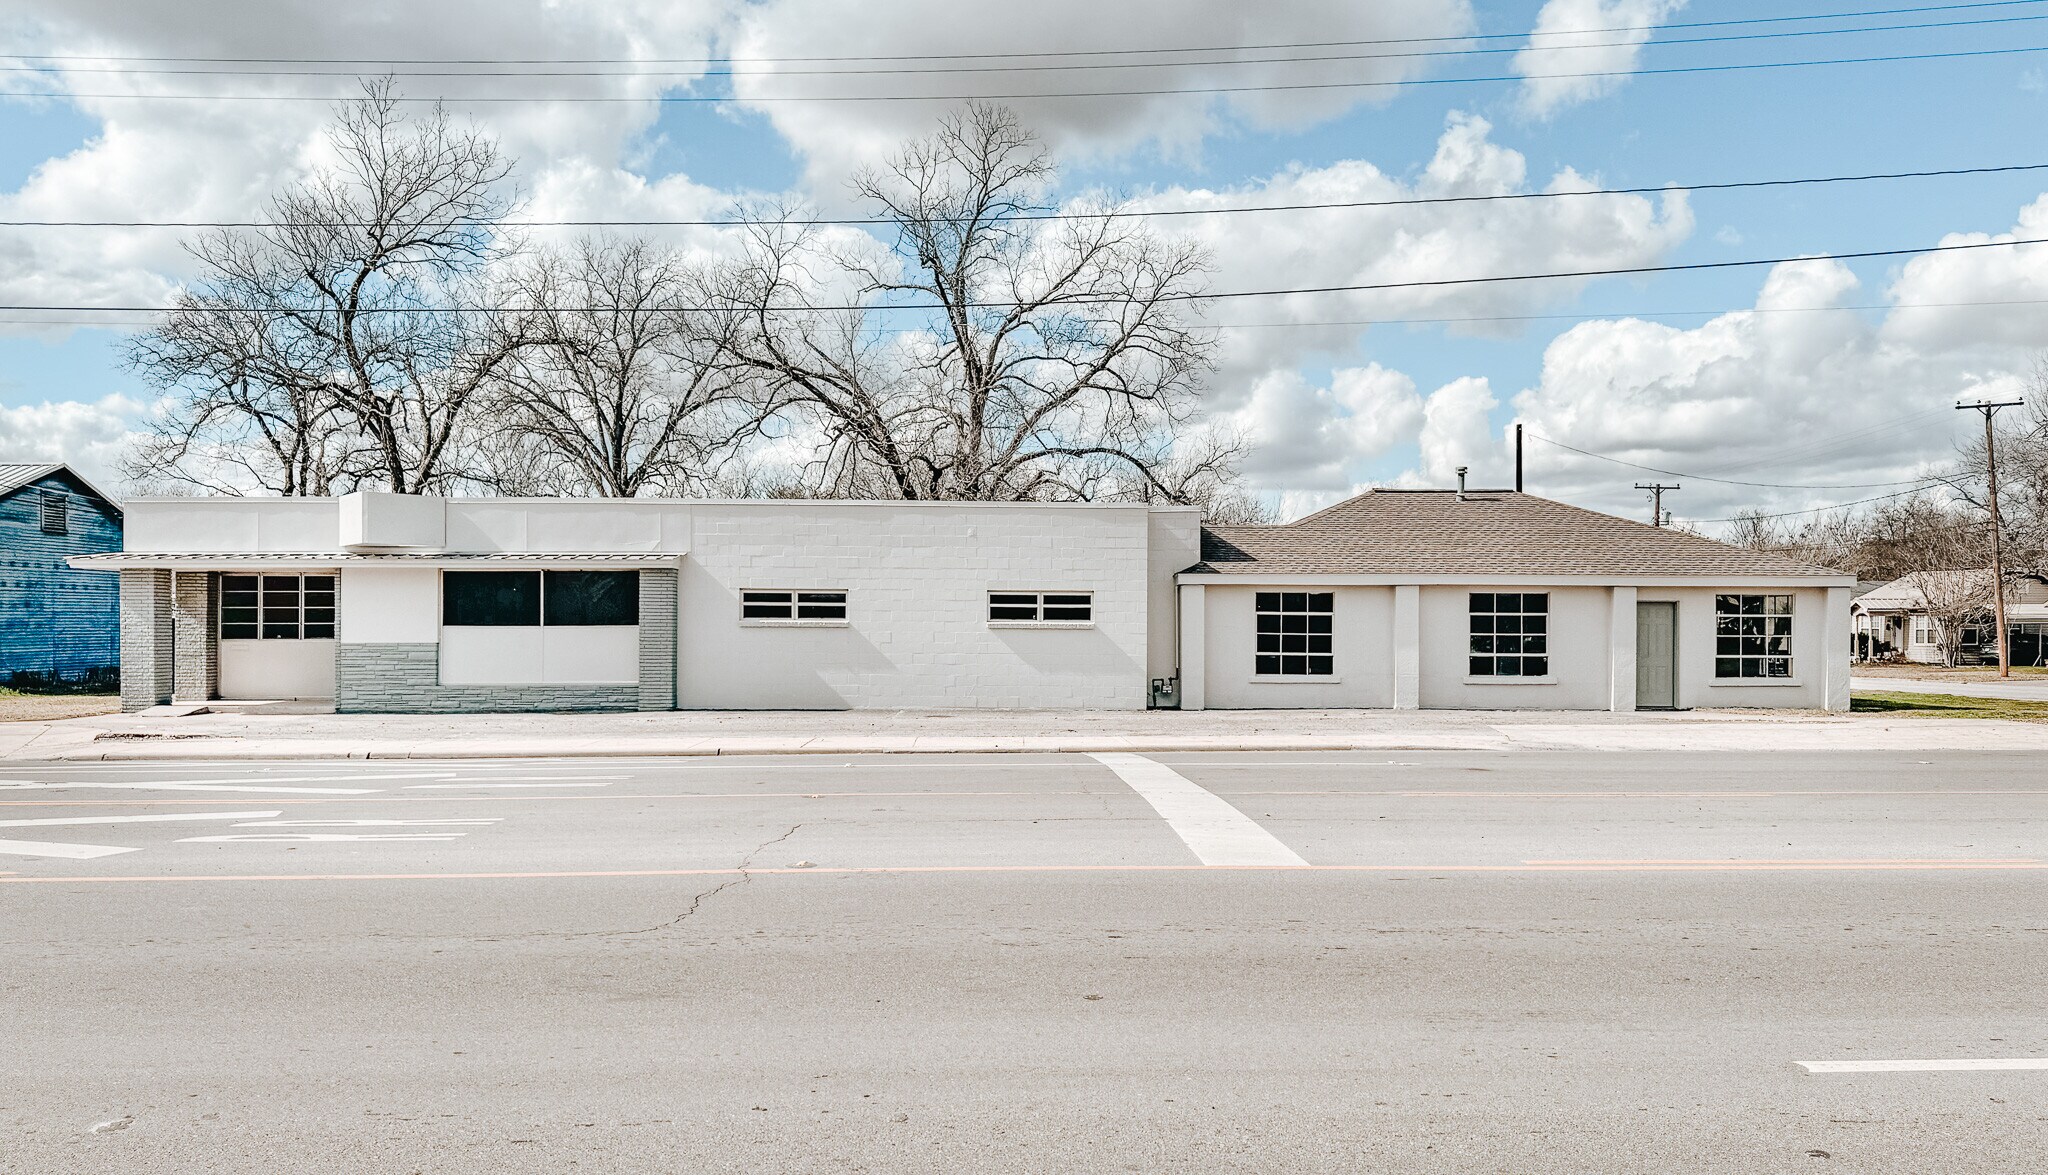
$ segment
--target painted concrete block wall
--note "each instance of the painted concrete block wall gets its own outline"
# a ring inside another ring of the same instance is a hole
[[[1149,511],[1142,507],[925,506],[921,505],[693,504],[689,554],[680,573],[679,701],[682,708],[1017,707],[1142,708],[1147,702]],[[992,590],[1087,591],[1094,593],[1094,626],[1086,629],[996,629],[987,624],[987,593]],[[740,591],[750,588],[846,590],[849,618],[845,627],[751,627],[740,624]]]
[[[1503,584],[1478,586],[1427,586],[1420,588],[1421,706],[1425,708],[1474,709],[1608,709],[1610,701],[1611,594],[1609,588]],[[1469,682],[1469,594],[1473,591],[1539,591],[1549,593],[1548,643],[1552,684]]]
[[[645,711],[674,709],[678,647],[677,632],[677,572],[672,569],[645,569],[640,572],[640,616],[638,662],[638,708]]]
[[[635,710],[639,706],[638,685],[445,685],[438,680],[438,645],[430,643],[345,643],[335,646],[336,711],[344,713],[458,713]]]
[[[1215,585],[1204,589],[1205,650],[1202,700],[1206,708],[1391,708],[1394,704],[1394,588],[1381,586],[1320,588],[1237,585]],[[1255,680],[1256,628],[1256,592],[1263,590],[1328,590],[1333,592],[1332,640],[1335,678],[1303,678],[1291,681]]]
[[[174,659],[173,701],[200,702],[219,696],[220,669],[217,620],[218,576],[212,572],[172,572]]]
[[[1175,575],[1200,561],[1200,509],[1191,508],[1175,510],[1154,510],[1148,518],[1148,551],[1147,678],[1170,678],[1179,671],[1178,602]]]

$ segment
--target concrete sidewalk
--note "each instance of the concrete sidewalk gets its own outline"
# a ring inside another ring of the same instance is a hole
[[[1971,697],[2004,699],[2048,703],[2048,678],[2033,675],[2014,677],[2006,680],[1971,681],[1883,676],[1851,676],[1852,693],[1882,692],[1927,693]]]
[[[1743,711],[1700,711],[1672,714],[1523,711],[1057,711],[660,712],[656,713],[412,716],[261,712],[143,714],[0,725],[0,758],[8,761],[563,757],[976,752],[1422,750],[1831,750],[2048,749],[2048,725],[1987,720]]]

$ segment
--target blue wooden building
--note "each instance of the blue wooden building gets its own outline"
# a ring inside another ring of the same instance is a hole
[[[117,574],[69,568],[67,556],[121,550],[123,543],[123,511],[109,496],[61,463],[0,463],[0,685],[55,680],[71,682],[98,677],[113,685],[119,666],[119,603]]]

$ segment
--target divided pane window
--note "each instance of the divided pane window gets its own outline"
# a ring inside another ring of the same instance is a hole
[[[40,528],[42,533],[52,535],[68,535],[68,495],[59,490],[43,489],[40,493]]]
[[[1715,675],[1717,679],[1788,678],[1792,676],[1792,643],[1793,597],[1789,594],[1718,594],[1716,599]]]
[[[223,574],[221,580],[219,631],[221,639],[333,639],[335,635],[335,576],[326,575],[268,574]]]
[[[992,622],[1067,624],[1092,624],[1092,592],[989,592],[988,620]]]
[[[543,572],[544,623],[548,626],[632,626],[638,624],[639,576],[637,571],[550,571]]]
[[[741,592],[742,620],[783,621],[842,622],[847,619],[847,592],[843,590],[745,590]]]
[[[544,571],[450,571],[443,573],[443,625],[469,627],[605,626],[638,625],[638,571]]]
[[[1255,673],[1261,675],[1327,676],[1333,674],[1332,631],[1334,592],[1257,592],[1255,600],[1256,623]]]
[[[1548,593],[1476,592],[1469,594],[1469,624],[1468,675],[1475,677],[1543,677],[1548,675]]]

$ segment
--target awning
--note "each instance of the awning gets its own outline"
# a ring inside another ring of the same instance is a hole
[[[583,552],[573,553],[517,552],[468,553],[452,552],[308,552],[304,553],[238,552],[112,552],[68,557],[68,563],[76,569],[103,570],[157,569],[203,571],[325,570],[359,566],[399,566],[429,568],[508,569],[628,569],[677,567],[683,555],[675,552]]]

